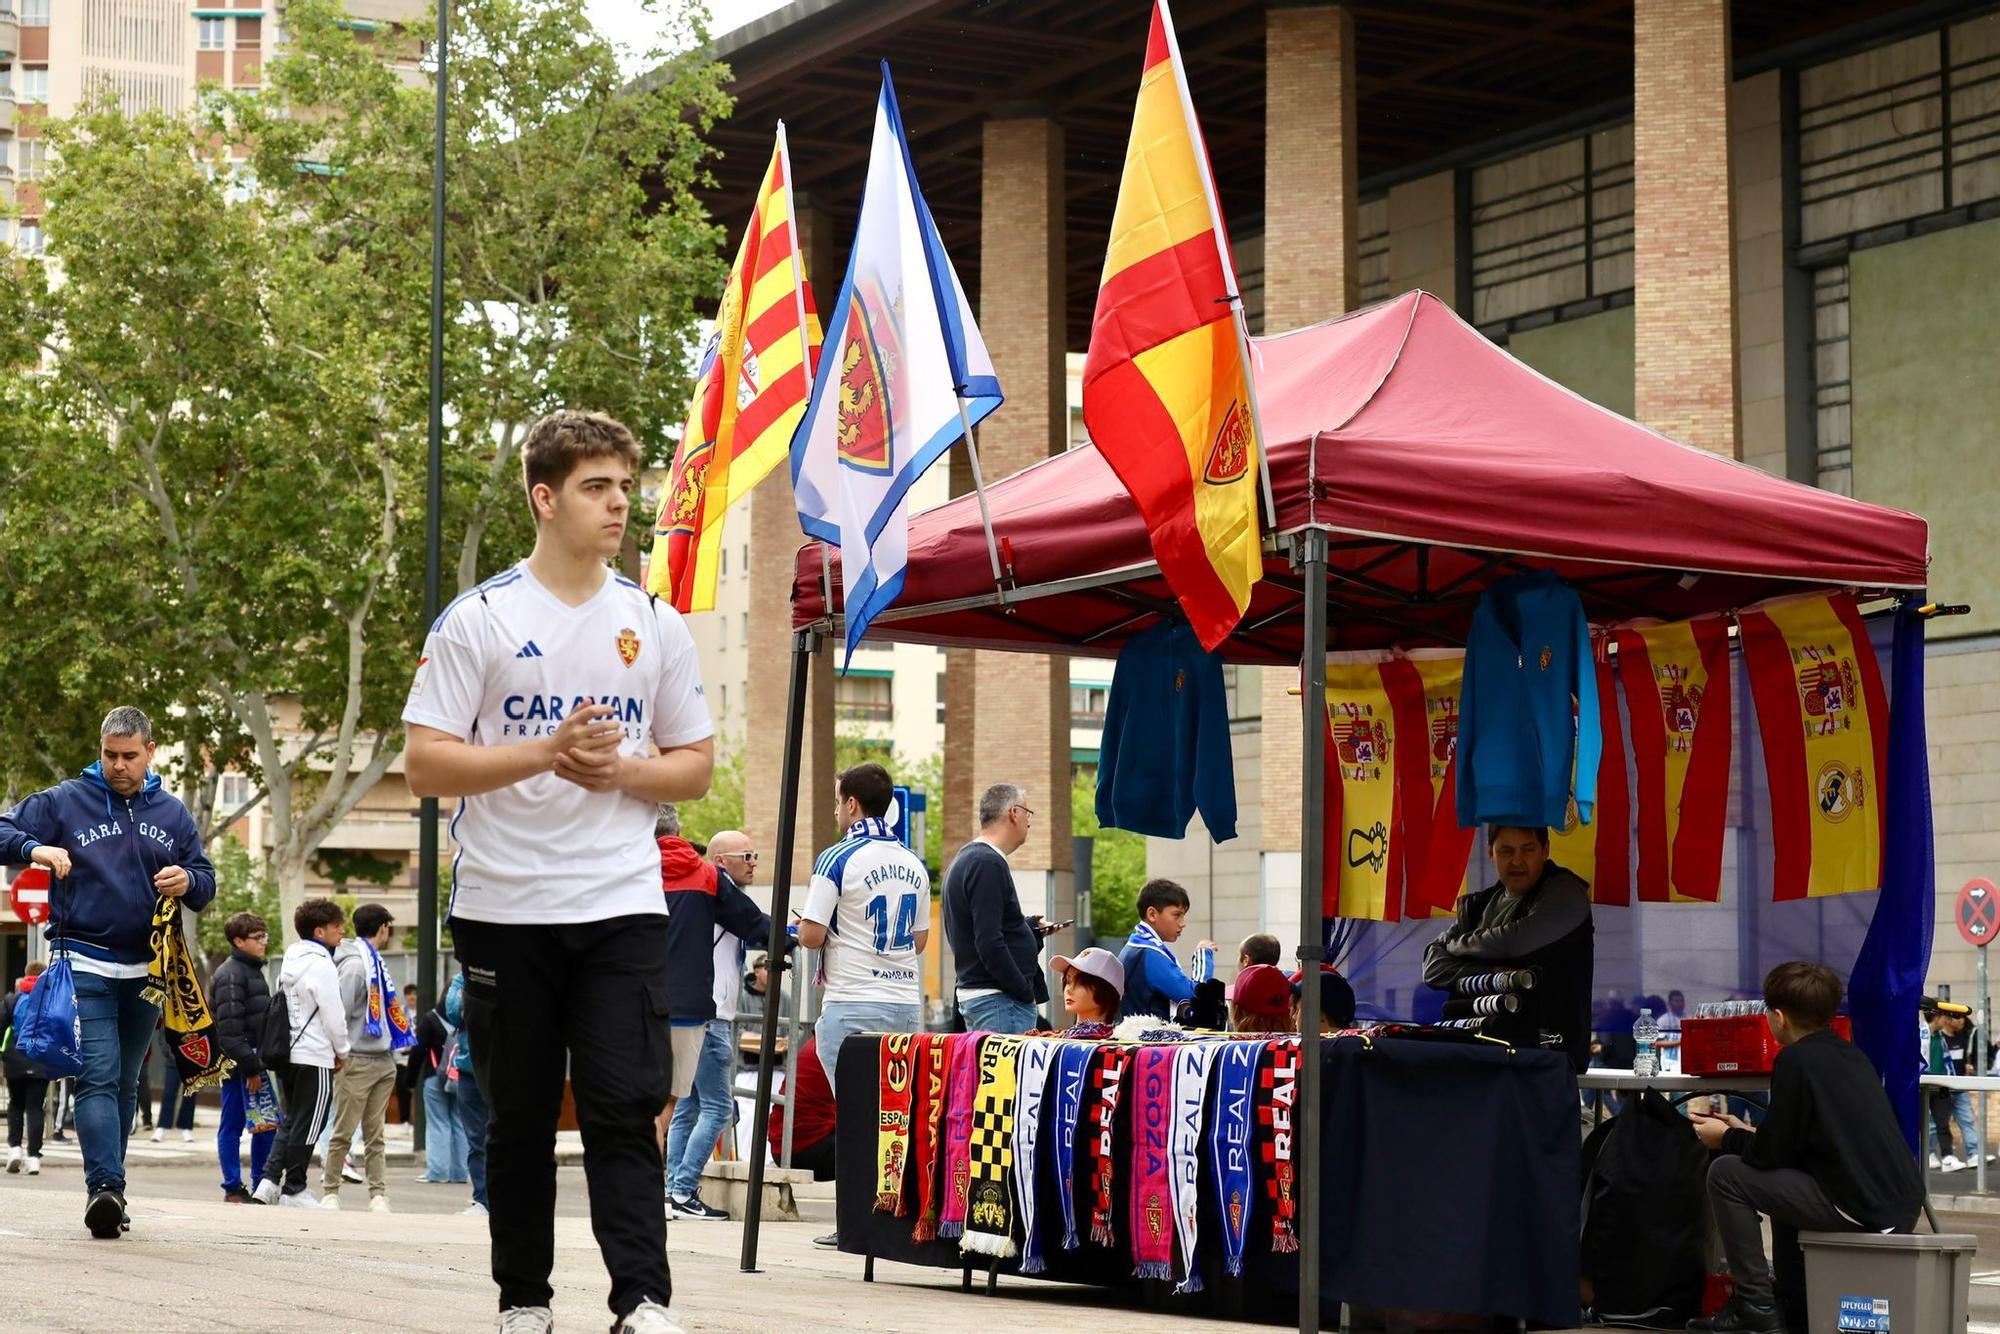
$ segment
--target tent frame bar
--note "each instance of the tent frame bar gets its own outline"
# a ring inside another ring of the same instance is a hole
[[[1298,957],[1301,974],[1301,1057],[1293,1126],[1300,1265],[1298,1319],[1299,1334],[1313,1334],[1320,1329],[1321,1246],[1322,1242],[1318,1194],[1323,1063],[1321,1042],[1308,1043],[1302,1033],[1320,1031],[1323,950],[1322,893],[1325,871],[1324,799],[1326,726],[1324,708],[1302,707],[1301,866]],[[1328,537],[1323,530],[1310,530],[1295,539],[1291,562],[1304,580],[1304,632],[1300,666],[1306,700],[1325,699],[1326,671]]]

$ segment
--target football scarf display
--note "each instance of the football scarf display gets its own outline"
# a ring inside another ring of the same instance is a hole
[[[1059,1188],[1063,1222],[1062,1249],[1073,1249],[1079,1246],[1074,1193],[1074,1149],[1090,1060],[1097,1048],[1082,1042],[1059,1042],[1053,1072],[1056,1102],[1056,1120],[1054,1150],[1055,1171]]]
[[[913,1106],[913,1156],[917,1171],[918,1217],[912,1236],[917,1243],[936,1239],[939,1220],[938,1178],[940,1132],[943,1120],[948,1055],[952,1044],[960,1040],[961,1035],[919,1034],[915,1058],[916,1091]]]
[[[1169,1159],[1172,1129],[1175,1047],[1151,1046],[1140,1048],[1132,1061],[1132,1180],[1130,1188],[1130,1248],[1137,1278],[1172,1280],[1175,1202]]]
[[[1215,1066],[1216,1112],[1210,1134],[1209,1157],[1224,1229],[1225,1271],[1229,1276],[1241,1276],[1254,1183],[1251,1159],[1253,1127],[1252,1105],[1259,1060],[1265,1048],[1264,1042],[1230,1042],[1220,1047]]]
[[[151,953],[143,999],[159,1007],[171,1052],[183,1087],[189,1094],[220,1084],[234,1070],[235,1062],[224,1054],[215,1036],[213,1015],[207,1004],[182,925],[180,899],[161,894],[155,903],[150,932]]]
[[[1028,1038],[1023,1041],[1018,1058],[1018,1085],[1014,1120],[1013,1181],[1023,1229],[1021,1274],[1034,1274],[1044,1271],[1045,1262],[1036,1229],[1036,1170],[1041,1110],[1056,1044],[1051,1038]]]
[[[978,1080],[972,1115],[969,1150],[970,1182],[965,1228],[961,1238],[961,1250],[1005,1259],[1017,1253],[1012,1237],[1008,1174],[1011,1169],[1019,1054],[1024,1040],[1014,1037],[992,1037],[982,1043],[978,1061]]]
[[[1265,1169],[1266,1191],[1272,1205],[1272,1252],[1293,1254],[1298,1248],[1292,1143],[1297,1070],[1300,1057],[1298,1038],[1272,1040],[1267,1046],[1259,1077],[1260,1096],[1258,1105],[1259,1153]]]
[[[398,993],[388,977],[386,966],[372,942],[363,940],[362,944],[367,953],[370,964],[366,1015],[364,1019],[364,1034],[371,1038],[382,1038],[386,1022],[392,1051],[401,1051],[416,1044],[417,1040]]]
[[[1090,1147],[1093,1191],[1090,1234],[1092,1241],[1105,1246],[1115,1245],[1113,1190],[1115,1185],[1114,1128],[1121,1087],[1130,1054],[1124,1047],[1106,1046],[1098,1049],[1097,1058],[1090,1066]]]
[[[1185,1045],[1173,1050],[1173,1113],[1169,1157],[1176,1217],[1175,1221],[1184,1278],[1176,1291],[1185,1295],[1201,1291],[1204,1286],[1197,1263],[1201,1131],[1211,1072],[1220,1044],[1204,1042]]]
[[[948,1057],[944,1152],[946,1172],[944,1182],[945,1198],[937,1234],[942,1239],[960,1238],[964,1230],[969,1200],[970,1142],[974,1096],[977,1088],[979,1050],[987,1031],[960,1034]]]
[[[910,1033],[885,1036],[879,1047],[880,1072],[875,1211],[902,1215],[905,1211],[903,1184],[909,1144],[914,1084],[912,1055],[915,1039]]]

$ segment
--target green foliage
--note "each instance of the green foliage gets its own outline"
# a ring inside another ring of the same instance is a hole
[[[381,887],[392,885],[404,869],[402,865],[362,850],[322,849],[314,858],[316,869],[340,889],[357,882]]]
[[[705,845],[719,832],[726,830],[742,830],[745,823],[745,763],[742,745],[717,738],[718,753],[709,791],[698,801],[683,803],[679,806],[683,835],[692,841]]]
[[[1095,813],[1095,778],[1087,774],[1074,777],[1071,794],[1073,835],[1093,838],[1091,869],[1091,929],[1099,936],[1122,937],[1130,933],[1137,919],[1136,898],[1146,879],[1145,837],[1131,831],[1101,828]]]
[[[278,888],[274,880],[261,869],[245,844],[233,834],[225,834],[211,850],[211,859],[216,869],[217,891],[209,906],[195,917],[198,924],[198,949],[205,955],[211,967],[229,955],[229,946],[223,930],[228,920],[239,912],[254,912],[263,918],[270,930],[272,954],[282,951],[289,926],[281,919]]]

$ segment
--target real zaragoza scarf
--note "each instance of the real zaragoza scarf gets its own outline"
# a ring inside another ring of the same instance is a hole
[[[1254,1186],[1252,1163],[1253,1103],[1259,1060],[1265,1048],[1264,1042],[1233,1042],[1222,1045],[1216,1063],[1216,1116],[1211,1130],[1209,1155],[1224,1227],[1225,1271],[1229,1276],[1241,1276]]]
[[[1204,1042],[1186,1044],[1174,1050],[1174,1117],[1170,1145],[1170,1163],[1176,1214],[1176,1230],[1185,1278],[1175,1291],[1186,1294],[1202,1291],[1203,1283],[1197,1261],[1199,1211],[1200,1145],[1210,1075],[1221,1044]]]
[[[903,1187],[909,1145],[914,1082],[912,1054],[915,1040],[911,1034],[892,1034],[882,1039],[879,1051],[880,1072],[875,1211],[902,1215],[905,1211]]]
[[[1037,1274],[1046,1269],[1044,1254],[1036,1228],[1036,1188],[1041,1110],[1057,1044],[1052,1038],[1025,1038],[1018,1057],[1018,1086],[1014,1121],[1013,1176],[1014,1191],[1020,1210],[1024,1234],[1020,1273]]]
[[[372,1038],[381,1038],[386,1020],[392,1051],[400,1051],[415,1045],[416,1041],[412,1026],[403,1009],[400,997],[388,976],[385,964],[372,942],[363,940],[370,963],[370,971],[364,1034]]]
[[[944,1155],[945,1160],[944,1203],[937,1235],[948,1240],[963,1235],[969,1205],[970,1139],[974,1101],[977,1087],[979,1049],[989,1032],[977,1031],[957,1036],[961,1039],[951,1048],[948,1060]]]
[[[1131,1248],[1136,1277],[1167,1280],[1173,1279],[1174,1202],[1169,1160],[1176,1048],[1167,1046],[1140,1047],[1133,1061],[1132,1121],[1133,1177],[1130,1189]]]
[[[921,1243],[936,1239],[940,1211],[937,1186],[939,1175],[939,1147],[945,1101],[947,1062],[950,1047],[961,1035],[925,1034],[918,1036],[915,1060],[916,1091],[913,1115],[913,1156],[917,1172],[918,1216],[912,1239]]]
[[[181,899],[160,895],[155,904],[150,933],[151,954],[143,998],[159,1007],[180,1080],[189,1093],[220,1084],[234,1070],[235,1062],[224,1054],[215,1036],[213,1015],[207,1004],[181,922]]]
[[[1259,1077],[1260,1095],[1258,1110],[1260,1156],[1266,1171],[1266,1189],[1272,1203],[1273,1253],[1290,1253],[1298,1251],[1292,1153],[1293,1115],[1300,1041],[1293,1037],[1269,1041]]]
[[[1012,1237],[1008,1177],[1012,1164],[1019,1053],[1024,1041],[1016,1037],[992,1037],[982,1044],[978,1064],[978,1085],[973,1108],[970,1142],[970,1189],[962,1251],[1010,1259],[1017,1251]]]
[[[1062,1209],[1064,1231],[1061,1244],[1064,1249],[1074,1249],[1079,1245],[1074,1194],[1074,1149],[1090,1060],[1098,1048],[1091,1043],[1070,1041],[1058,1043],[1054,1072],[1057,1104],[1054,1156]],[[1086,1126],[1084,1133],[1087,1139],[1090,1132]]]
[[[1114,1130],[1116,1112],[1130,1053],[1126,1048],[1106,1045],[1100,1048],[1090,1070],[1091,1159],[1093,1192],[1090,1235],[1093,1242],[1109,1247],[1115,1244],[1113,1191],[1115,1183]]]

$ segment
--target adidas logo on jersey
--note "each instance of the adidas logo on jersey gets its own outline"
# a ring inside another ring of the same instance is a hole
[[[514,656],[518,658],[532,658],[545,656],[538,646],[530,639]]]

